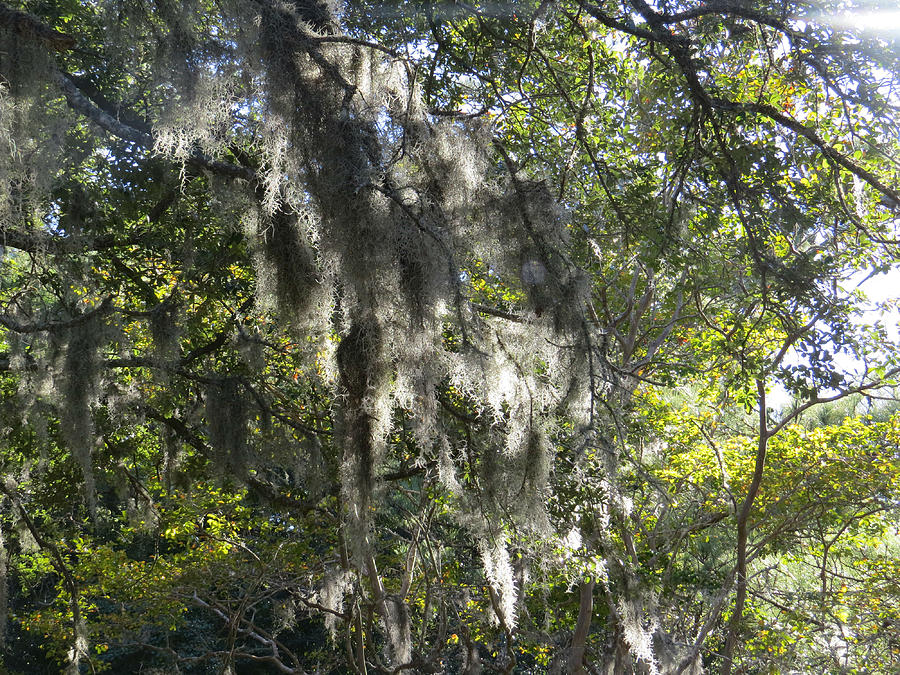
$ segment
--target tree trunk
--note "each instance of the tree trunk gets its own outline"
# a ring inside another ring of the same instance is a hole
[[[587,638],[589,634],[593,610],[593,593],[596,581],[592,578],[580,585],[579,611],[573,637],[568,665],[568,672],[578,675],[585,673],[584,662],[584,656]]]
[[[747,597],[747,548],[749,532],[749,516],[755,499],[761,486],[769,437],[767,420],[765,382],[758,378],[757,384],[759,415],[759,433],[754,472],[747,494],[737,515],[737,533],[735,605],[733,613],[728,624],[720,675],[731,675],[734,651],[736,647]]]

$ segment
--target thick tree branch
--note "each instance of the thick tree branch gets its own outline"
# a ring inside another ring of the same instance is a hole
[[[141,131],[115,118],[103,110],[92,101],[77,87],[70,77],[58,70],[53,70],[52,78],[62,91],[70,107],[75,111],[83,115],[108,132],[121,139],[135,144],[151,151],[155,145],[152,134]],[[257,176],[251,169],[212,159],[196,150],[185,160],[190,164],[220,175],[252,181],[257,180]]]
[[[670,32],[667,25],[715,11],[735,14],[759,22],[768,24],[789,35],[796,34],[780,20],[751,10],[745,10],[739,3],[713,2],[681,14],[669,16],[655,12],[645,0],[631,0],[631,3],[648,24],[650,30],[634,29],[609,18],[596,8],[586,7],[592,15],[606,25],[616,29],[663,45],[677,64],[686,81],[689,92],[697,104],[708,114],[715,110],[734,113],[751,113],[766,117],[810,142],[829,159],[863,180],[895,204],[900,204],[900,192],[890,187],[871,172],[857,164],[830,145],[813,129],[767,104],[755,102],[742,103],[714,97],[700,80],[697,63],[691,55],[690,41],[686,37]]]
[[[0,315],[0,325],[16,333],[22,333],[53,332],[70,328],[86,323],[97,317],[108,314],[113,310],[112,301],[112,296],[107,296],[99,306],[72,319],[61,321],[49,321],[38,323],[24,324],[13,318],[5,315]]]
[[[75,48],[76,38],[46,26],[40,19],[29,13],[9,8],[5,3],[0,3],[0,27],[10,31],[20,38],[38,42],[58,52],[65,52]]]
[[[804,138],[821,151],[826,157],[863,180],[886,197],[893,203],[900,204],[900,192],[888,186],[871,172],[857,164],[829,144],[811,128],[791,117],[780,112],[770,105],[759,103],[742,103],[712,98],[711,103],[716,109],[738,113],[742,112],[760,115],[768,118]]]

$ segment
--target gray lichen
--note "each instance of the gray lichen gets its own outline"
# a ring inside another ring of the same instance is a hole
[[[241,382],[235,378],[227,377],[218,379],[211,379],[207,385],[205,407],[208,437],[213,453],[213,459],[217,469],[226,475],[244,476],[248,467],[248,455],[247,434],[248,412],[245,395]]]

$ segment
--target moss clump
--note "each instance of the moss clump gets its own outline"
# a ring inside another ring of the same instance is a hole
[[[247,468],[247,424],[248,414],[243,387],[237,378],[224,378],[209,381],[206,388],[206,414],[208,438],[213,451],[211,459],[219,470],[226,474],[234,473],[240,476],[245,475]]]
[[[60,406],[60,428],[63,441],[81,469],[84,482],[84,491],[87,507],[92,519],[96,521],[97,513],[96,486],[91,456],[95,438],[93,420],[91,408],[96,398],[98,370],[97,353],[103,337],[103,325],[94,320],[75,324],[66,330],[66,344],[63,361],[61,382],[59,386]]]

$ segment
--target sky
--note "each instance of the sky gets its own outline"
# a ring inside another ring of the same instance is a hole
[[[878,308],[879,304],[900,298],[900,267],[896,267],[886,274],[872,275],[870,270],[861,270],[843,286],[847,291],[857,288],[863,291],[868,298],[863,315],[856,321],[861,324],[873,324],[877,321],[883,323],[891,340],[896,342],[900,341],[900,312],[897,308],[887,311]],[[814,17],[818,22],[828,24],[837,29],[855,29],[889,37],[897,37],[900,33],[900,0],[871,0],[861,3],[866,9],[852,11],[846,10],[829,14],[819,14]],[[836,366],[847,371],[859,370],[862,365],[861,360],[842,354],[836,357]],[[790,405],[790,398],[783,388],[776,388],[770,394],[769,399],[774,408]]]
[[[857,320],[857,324],[873,324],[879,320],[885,325],[890,341],[900,342],[900,310],[882,311],[878,305],[885,302],[900,299],[900,267],[896,267],[887,273],[873,276],[868,270],[861,270],[843,285],[846,290],[860,289],[866,294],[868,301],[863,307],[863,314]],[[768,394],[768,405],[777,410],[789,407],[791,403],[791,397],[782,386],[776,384]],[[835,356],[835,366],[846,372],[861,372],[863,364],[861,360],[842,353]],[[785,361],[797,363],[800,359],[789,355]],[[821,392],[823,396],[831,392]]]

